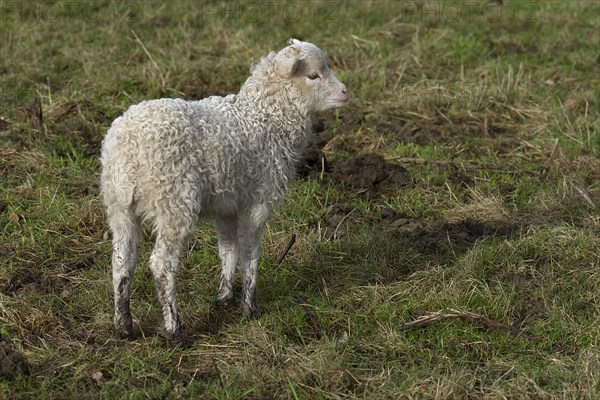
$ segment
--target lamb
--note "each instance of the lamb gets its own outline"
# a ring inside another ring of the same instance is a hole
[[[242,275],[242,311],[249,319],[256,316],[255,292],[262,232],[273,209],[285,194],[312,127],[311,114],[345,106],[349,99],[346,87],[329,69],[323,52],[312,43],[289,39],[288,46],[277,52],[272,52],[258,62],[237,95],[215,96],[198,101],[186,101],[179,99],[162,99],[146,101],[132,106],[112,123],[103,141],[101,159],[101,191],[112,236],[112,266],[114,297],[114,322],[117,333],[122,337],[130,337],[133,333],[130,305],[130,288],[136,263],[136,249],[140,239],[141,224],[146,220],[152,224],[156,242],[149,261],[162,311],[164,336],[174,342],[181,342],[182,336],[175,298],[176,276],[179,257],[186,240],[193,231],[199,217],[214,218],[217,232],[218,248],[222,269],[217,295],[217,305],[230,304],[233,298],[233,281],[238,258]]]

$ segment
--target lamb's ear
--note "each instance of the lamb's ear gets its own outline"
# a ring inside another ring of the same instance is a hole
[[[304,65],[304,61],[298,57],[301,55],[299,50],[293,47],[288,47],[280,52],[274,59],[275,66],[275,70],[278,76],[284,78],[288,78],[292,76],[301,69],[302,69]]]

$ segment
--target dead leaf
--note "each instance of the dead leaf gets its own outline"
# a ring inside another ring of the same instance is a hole
[[[93,373],[91,377],[94,379],[99,386],[102,386],[104,383],[104,377],[102,372],[101,371],[97,371]]]

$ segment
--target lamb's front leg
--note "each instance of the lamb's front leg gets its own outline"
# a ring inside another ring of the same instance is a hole
[[[233,286],[235,270],[237,263],[238,254],[237,241],[237,219],[234,217],[229,218],[223,217],[216,220],[216,225],[218,241],[218,250],[222,265],[222,270],[219,288],[217,294],[217,304],[222,306],[229,305],[234,296],[233,291]]]
[[[238,244],[240,256],[240,262],[242,273],[242,309],[245,315],[251,318],[255,318],[257,311],[255,295],[259,259],[261,253],[260,244],[262,235],[266,221],[271,211],[266,206],[255,206],[250,209],[245,211],[239,216],[238,225]]]

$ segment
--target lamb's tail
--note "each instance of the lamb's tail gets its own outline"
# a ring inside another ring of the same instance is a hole
[[[135,187],[135,173],[136,167],[132,162],[122,165],[118,163],[106,164],[104,165],[101,176],[101,192],[103,193],[105,204],[108,206],[112,204],[117,205],[122,208],[129,208],[133,201],[133,195]]]
[[[139,167],[137,161],[131,157],[127,150],[129,147],[123,141],[123,130],[121,126],[123,123],[123,116],[114,121],[106,136],[102,146],[102,154],[101,159],[102,165],[101,182],[101,190],[107,207],[113,205],[125,209],[129,208],[133,201],[133,196]]]

